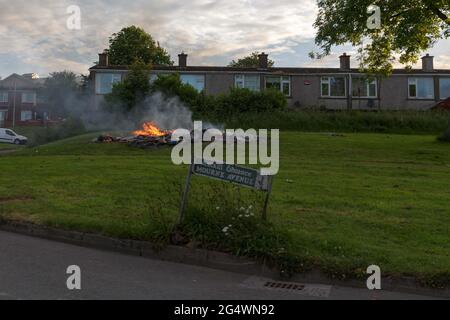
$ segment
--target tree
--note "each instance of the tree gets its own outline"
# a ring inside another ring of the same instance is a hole
[[[250,54],[250,55],[240,59],[231,61],[228,66],[231,67],[251,68],[255,68],[259,67],[259,52],[254,52]],[[270,59],[269,59],[268,64],[269,68],[274,66],[274,61]]]
[[[135,107],[145,100],[151,89],[149,78],[150,79],[151,66],[140,61],[136,61],[130,66],[130,71],[122,82],[117,83],[114,85],[111,93],[105,96],[105,100],[110,109],[117,109],[109,111],[120,111],[127,112],[136,111]]]
[[[319,13],[315,23],[317,29],[316,42],[323,50],[324,55],[330,54],[332,46],[349,43],[360,46],[360,59],[362,67],[366,72],[389,75],[392,71],[392,65],[398,57],[399,62],[408,66],[418,61],[420,54],[433,46],[440,39],[450,37],[450,2],[446,0],[403,0],[399,1],[377,0],[318,0]],[[377,5],[381,10],[381,23],[380,28],[368,28],[368,21],[374,12],[368,9],[372,5]]]
[[[143,29],[135,26],[131,26],[122,29],[121,31],[112,35],[109,40],[110,45],[109,50],[109,55],[110,63],[114,65],[131,65],[135,62],[140,61],[146,64],[165,65],[173,65],[170,56],[164,48],[160,47],[159,43],[155,42],[150,34],[146,33]]]
[[[70,71],[64,71],[58,72],[51,73],[49,77],[45,81],[42,93],[47,102],[50,113],[54,116],[63,117],[67,116],[70,111],[71,106],[73,106],[74,102],[77,98],[76,98],[79,93],[79,85],[77,81],[77,75]]]

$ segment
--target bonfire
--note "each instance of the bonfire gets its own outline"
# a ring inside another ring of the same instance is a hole
[[[164,130],[159,127],[154,121],[150,121],[148,122],[144,122],[141,129],[132,132],[132,136],[126,137],[115,137],[111,135],[102,135],[95,139],[95,142],[102,143],[125,143],[131,146],[146,148],[157,147],[161,146],[174,145],[178,143],[178,141],[172,141],[171,137],[173,132],[172,130]]]

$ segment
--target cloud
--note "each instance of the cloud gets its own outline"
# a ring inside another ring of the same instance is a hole
[[[13,54],[28,65],[44,66],[49,72],[60,69],[75,68],[77,72],[86,72],[88,67],[97,59],[96,54],[107,46],[109,36],[123,27],[134,24],[142,27],[154,36],[174,56],[182,50],[189,52],[192,64],[203,64],[205,59],[227,56],[229,60],[252,51],[270,49],[276,52],[289,51],[292,46],[312,38],[315,34],[312,25],[316,11],[313,0],[302,0],[293,5],[292,1],[282,0],[275,3],[265,0],[227,1],[196,0],[183,2],[173,0],[159,1],[151,1],[137,0],[126,3],[118,0],[108,1],[93,1],[81,0],[77,1],[21,0],[11,1],[1,0],[0,19],[0,54]],[[66,12],[67,7],[74,4],[81,8],[82,29],[78,32],[66,29],[66,21],[69,16]]]
[[[46,73],[66,69],[81,73],[87,73],[88,68],[97,60],[97,53],[107,47],[109,36],[123,27],[131,25],[141,26],[165,47],[174,58],[181,51],[189,52],[190,65],[202,65],[214,63],[224,64],[243,55],[256,50],[269,52],[275,60],[290,66],[310,65],[314,66],[337,65],[336,57],[347,48],[337,48],[334,56],[318,62],[310,62],[302,47],[310,47],[315,34],[313,24],[317,11],[316,0],[279,0],[275,2],[268,0],[193,0],[189,1],[167,0],[156,1],[144,0],[125,1],[121,0],[99,0],[95,1],[81,0],[0,0],[0,56],[8,56],[8,61],[21,62],[12,64],[0,63],[2,77],[16,71],[30,68],[27,72],[38,71]],[[78,5],[81,10],[81,30],[67,30],[66,23],[69,16],[66,11],[70,5]],[[436,55],[437,65],[450,66],[447,53],[450,47],[449,42],[444,42]]]

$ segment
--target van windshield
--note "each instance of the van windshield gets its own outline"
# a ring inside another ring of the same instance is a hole
[[[13,136],[17,136],[16,135],[13,131],[9,130],[7,130],[5,131],[7,135]]]

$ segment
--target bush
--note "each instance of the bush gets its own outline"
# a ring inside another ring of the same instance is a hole
[[[216,100],[215,114],[224,117],[230,117],[238,114],[252,112],[256,113],[267,112],[286,109],[287,105],[287,99],[279,90],[266,90],[259,92],[252,91],[248,89],[232,88],[229,93],[220,95]]]
[[[182,82],[178,74],[160,76],[153,82],[152,89],[153,92],[161,92],[169,97],[177,96],[180,100],[189,107],[196,117],[203,118],[218,119],[222,120],[240,113],[253,112],[267,112],[275,110],[284,110],[287,106],[287,99],[279,90],[267,90],[260,92],[255,92],[248,89],[231,88],[229,93],[223,94],[217,97],[205,94],[204,92],[199,93],[195,88]]]
[[[193,87],[191,85],[185,84],[182,82],[179,74],[173,74],[169,75],[159,75],[157,79],[153,82],[152,87],[152,92],[161,92],[168,97],[172,97],[176,96],[185,104],[190,107],[196,107],[200,98],[200,93]]]

